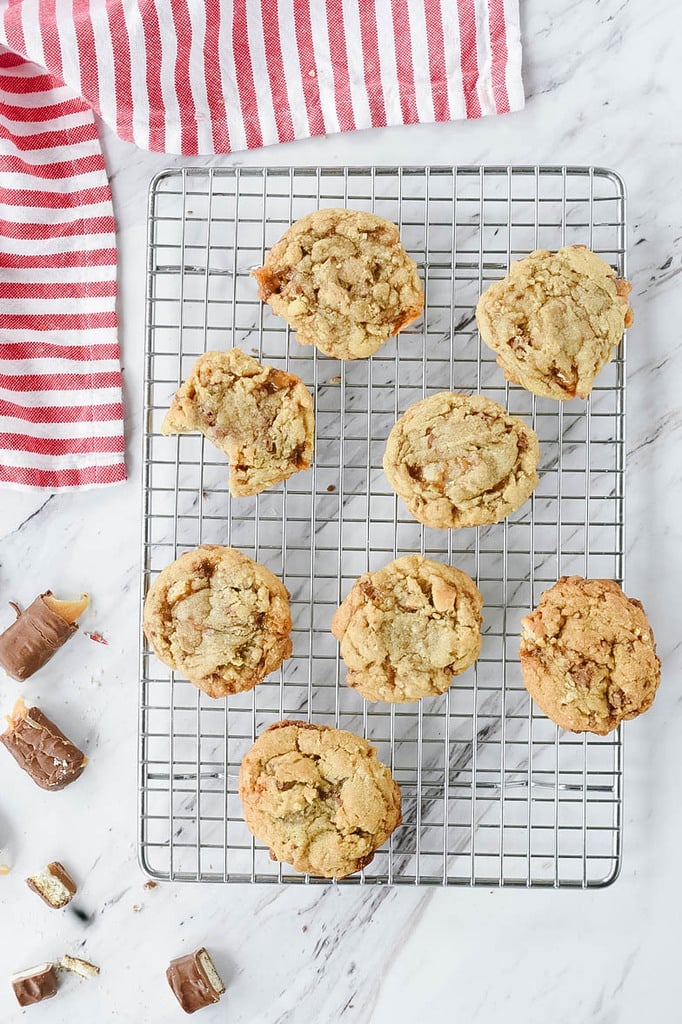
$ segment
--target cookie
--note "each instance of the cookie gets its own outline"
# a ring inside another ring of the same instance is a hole
[[[182,674],[210,696],[216,698],[251,689],[293,653],[290,632],[292,626],[288,592],[279,579],[266,568],[235,549],[217,545],[205,545],[185,553],[161,571],[149,590],[145,601],[143,621],[145,635],[159,660]]]
[[[539,458],[539,445],[536,433],[520,419],[510,415],[497,403],[481,395],[468,395],[452,392],[442,392],[411,405],[389,433],[383,461],[384,471],[392,488],[403,499],[414,518],[429,527],[454,528],[496,523],[525,503],[539,481],[536,469]]]
[[[254,836],[269,847],[272,859],[289,863],[298,871],[326,878],[343,878],[367,866],[377,850],[401,822],[401,792],[389,769],[377,759],[376,750],[365,740],[349,732],[297,721],[279,721],[261,734],[243,759],[239,775],[239,788],[246,824]]]
[[[368,572],[359,578],[333,617],[331,631],[338,641],[347,670],[346,682],[368,700],[401,703],[444,693],[449,687],[453,676],[461,674],[477,659],[481,647],[482,597],[471,577],[458,569],[415,554],[396,559],[376,572]]]
[[[161,428],[163,435],[200,431],[228,457],[230,466],[229,488],[233,496],[252,496],[311,466],[314,445],[314,417],[312,396],[301,380],[294,375],[260,363],[236,347],[225,352],[209,351],[198,359],[190,374],[175,395]]]
[[[615,729],[621,721],[634,718],[651,707],[660,679],[660,662],[657,656],[653,633],[640,602],[626,596],[615,581],[572,576],[562,578],[543,594],[537,608],[522,620],[520,659],[525,686],[533,699],[547,716],[563,728],[575,732],[588,732],[604,735]]]
[[[293,224],[267,255],[264,266],[252,271],[258,283],[260,297],[296,331],[297,340],[304,345],[314,345],[325,355],[342,360],[365,358],[377,351],[387,340],[420,316],[424,305],[423,291],[416,265],[401,245],[398,228],[391,222],[370,213],[345,209],[324,209],[312,213]]]
[[[627,298],[632,286],[618,278],[610,266],[585,246],[567,246],[555,253],[539,249],[523,259],[512,263],[507,276],[487,289],[478,301],[476,316],[481,338],[497,355],[497,362],[508,380],[540,396],[560,400],[587,397],[599,372],[612,357],[624,331],[634,320]]]

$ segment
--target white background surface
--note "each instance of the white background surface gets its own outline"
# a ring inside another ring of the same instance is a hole
[[[44,707],[87,751],[92,760],[81,782],[60,794],[45,795],[3,755],[0,765],[0,857],[14,868],[0,883],[0,1022],[21,1017],[4,976],[66,951],[89,957],[104,969],[98,981],[67,978],[57,999],[25,1011],[33,1021],[84,1024],[111,1020],[150,1024],[183,1020],[163,976],[169,959],[204,943],[211,949],[229,990],[218,1006],[201,1012],[201,1022],[229,1020],[235,1024],[321,1024],[338,1021],[384,1024],[431,1019],[476,1024],[620,1024],[681,1021],[679,856],[681,837],[680,648],[682,361],[682,107],[678,80],[682,59],[678,6],[671,0],[528,0],[522,7],[527,108],[518,114],[474,123],[376,130],[195,163],[590,163],[614,167],[629,187],[631,301],[637,315],[628,350],[627,591],[643,600],[655,630],[664,667],[662,687],[652,712],[626,727],[625,860],[621,878],[610,890],[592,893],[303,888],[163,885],[145,892],[135,856],[135,820],[140,474],[140,393],[144,325],[145,209],[148,180],[155,171],[179,160],[146,154],[104,133],[119,230],[121,335],[126,393],[130,481],[117,489],[58,496],[0,491],[0,599],[27,602],[48,585],[66,595],[88,590],[94,606],[82,629],[102,631],[110,643],[104,647],[79,634],[38,678],[22,687],[4,677],[0,682],[1,710],[8,710],[19,692]],[[54,858],[62,859],[81,884],[77,904],[91,919],[50,910],[27,891],[22,879]],[[9,624],[13,613],[0,608],[0,627]]]

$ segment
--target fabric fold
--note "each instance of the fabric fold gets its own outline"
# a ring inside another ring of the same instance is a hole
[[[116,307],[116,238],[111,195],[92,111],[87,103],[38,65],[0,46],[0,484],[57,490],[115,483],[125,479],[123,417]]]

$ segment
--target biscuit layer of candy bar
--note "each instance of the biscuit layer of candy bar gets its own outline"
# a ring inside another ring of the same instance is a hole
[[[84,978],[91,978],[99,975],[100,971],[99,967],[85,960],[65,954],[60,960],[59,964],[62,969],[76,974]]]

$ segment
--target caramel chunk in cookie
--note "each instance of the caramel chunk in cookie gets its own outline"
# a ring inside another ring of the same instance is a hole
[[[588,732],[604,735],[615,729],[621,721],[634,718],[651,707],[660,679],[660,664],[656,651],[653,633],[640,602],[626,596],[615,581],[572,576],[562,578],[543,594],[537,608],[522,620],[520,658],[525,686],[542,711],[562,728],[576,732]]]
[[[557,252],[538,250],[523,259],[512,263],[508,275],[488,288],[479,299],[476,316],[482,339],[497,355],[497,362],[508,380],[540,396],[561,400],[587,397],[599,372],[612,357],[625,329],[634,321],[627,297],[631,287],[628,282],[618,279],[610,266],[585,246],[566,246]]]
[[[419,522],[435,528],[454,528],[496,523],[518,508],[527,500],[539,481],[536,469],[539,458],[539,445],[536,433],[518,417],[511,416],[498,404],[484,396],[442,392],[411,405],[390,431],[382,465],[390,484]]]
[[[452,677],[465,671],[478,657],[481,647],[482,597],[472,579],[459,569],[416,555],[408,555],[395,560],[376,572],[366,573],[358,579],[334,616],[331,628],[341,647],[341,654],[347,667],[346,682],[368,700],[401,703],[443,693],[449,688]]]
[[[298,871],[328,878],[342,878],[366,867],[378,849],[401,822],[401,794],[390,770],[377,759],[376,750],[365,740],[349,732],[295,721],[282,721],[271,726],[262,733],[244,758],[240,769],[239,786],[246,824],[255,837],[269,846],[273,859],[289,863]]]
[[[251,689],[292,654],[291,619],[288,592],[279,579],[266,568],[235,549],[217,545],[204,545],[182,555],[159,574],[147,594],[143,622],[145,634],[156,655],[163,663],[180,672],[210,696],[215,698]]]
[[[160,431],[167,435],[199,430],[228,457],[230,465],[229,487],[232,496],[248,496],[256,494],[310,466],[314,447],[314,417],[312,396],[299,377],[261,363],[236,347],[226,352],[210,351],[201,356],[174,397]]]
[[[404,251],[396,224],[369,213],[344,209],[325,209],[314,212],[294,223],[267,255],[264,266],[252,272],[258,283],[260,297],[296,331],[297,340],[303,345],[314,345],[327,356],[343,360],[372,356],[387,340],[420,316],[424,305],[423,291],[415,263]]]

